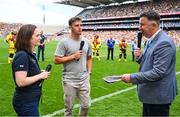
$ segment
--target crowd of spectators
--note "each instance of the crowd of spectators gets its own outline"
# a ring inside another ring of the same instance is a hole
[[[120,24],[99,24],[89,25],[85,25],[84,24],[83,29],[92,29],[97,30],[95,29],[101,28],[105,29],[108,28],[112,29],[123,28],[137,28],[139,24],[137,23],[122,23]]]
[[[173,39],[176,44],[176,45],[180,45],[180,30],[170,30],[172,31],[167,31],[168,35],[173,38]]]
[[[124,38],[128,40],[128,41],[133,40],[136,38],[136,33],[138,32],[134,31],[84,31],[83,34],[83,36],[91,40],[93,39],[91,38],[95,35],[99,35],[102,41],[103,42],[107,42],[105,41],[111,37],[115,40],[117,41],[115,42],[118,42],[122,39]]]
[[[83,18],[83,19],[96,18],[112,17],[127,16],[138,16],[141,12],[150,11],[148,10],[153,10],[159,13],[172,13],[179,12],[180,10],[180,4],[179,0],[158,0],[156,1],[155,0],[151,1],[142,2],[134,3],[124,4],[113,6],[100,7],[96,8],[85,9],[80,13],[77,15]]]
[[[116,29],[120,28],[123,29],[127,29],[136,28],[137,29],[139,25],[139,23],[120,23],[112,24],[114,23],[110,24],[111,23],[107,24],[94,24],[96,23],[88,25],[87,24],[83,25],[83,29],[91,29],[95,30],[100,29],[108,29],[106,28],[111,29]],[[167,22],[161,22],[160,27],[164,29],[172,28],[173,26],[173,28],[178,27],[180,27],[180,22],[176,21],[169,21]]]
[[[111,30],[107,31],[83,31],[82,36],[88,39],[92,42],[94,36],[97,35],[101,38],[102,43],[105,43],[108,39],[112,37],[115,40],[116,44],[120,42],[122,39],[126,39],[129,44],[133,41],[137,41],[137,33],[139,32],[135,31],[119,30]],[[170,37],[172,37],[172,38],[176,45],[180,45],[180,30],[173,30],[167,31],[165,30]],[[59,40],[63,38],[68,37],[68,33],[65,33],[65,34],[58,36],[57,40]],[[143,37],[142,42],[143,44],[147,39],[145,37]]]
[[[180,22],[178,21],[174,22],[170,21],[172,22],[169,21],[167,22],[161,23],[161,27],[163,27],[167,29],[170,27],[180,27]]]
[[[102,42],[107,42],[105,41],[111,37],[116,40],[117,43],[121,41],[123,38],[127,39],[128,43],[131,43],[131,41],[136,40],[137,40],[137,31],[124,31],[120,30],[122,31],[118,30],[120,31],[85,31],[83,32],[83,36],[91,40],[93,39],[91,38],[95,35],[99,35],[102,40]],[[166,31],[171,38],[172,36],[172,38],[176,44],[177,45],[179,45],[180,43],[180,31],[178,30],[169,30],[171,31]],[[144,36],[143,38],[143,43],[147,40]]]
[[[117,30],[113,31],[114,30],[106,31],[101,31],[96,30],[92,31],[83,31],[83,34],[82,35],[90,40],[92,40],[92,37],[95,35],[99,35],[101,37],[102,41],[103,42],[107,42],[105,41],[111,37],[117,41],[115,42],[118,42],[123,38],[127,39],[129,43],[130,42],[133,40],[136,40],[137,38],[137,31],[123,30],[125,31],[121,30]],[[17,31],[22,25],[23,24],[19,24],[13,23],[15,24],[4,23],[0,23],[0,37],[4,37],[10,32],[15,30]],[[173,38],[174,41],[177,45],[180,44],[180,30],[170,30],[166,32]],[[65,33],[61,34],[63,35],[57,36],[49,36],[47,37],[51,37],[59,39],[66,37],[69,34]],[[143,38],[143,42],[144,41],[147,39]],[[168,25],[173,25],[169,23]]]
[[[131,42],[131,40],[137,39],[137,31],[120,30],[112,31],[101,31],[96,30],[92,31],[83,31],[83,36],[91,40],[93,36],[97,34],[98,35],[101,37],[103,43],[104,42],[108,39],[108,38],[113,37],[117,42],[121,40],[123,38],[125,38],[129,41],[127,42]],[[17,30],[16,31],[22,26],[22,24],[12,23],[14,24],[4,23],[0,23],[0,37],[6,37],[6,36],[9,32]],[[173,39],[176,44],[180,44],[180,30],[169,30],[171,31],[167,31],[167,32]],[[66,33],[65,33],[60,36],[47,36],[50,37],[61,39],[61,38],[66,36],[68,34]],[[113,24],[109,24],[113,27],[124,26],[128,26],[128,25],[124,24],[119,25]],[[166,29],[167,25],[172,26],[173,24],[169,22],[169,24],[167,21],[167,24],[164,24],[164,29]],[[93,27],[93,25],[89,25],[88,27],[88,25],[85,27],[83,28],[96,28],[96,26]],[[98,25],[101,27],[107,26],[105,25]],[[180,24],[179,23],[177,24],[176,22],[176,26]],[[139,24],[135,24],[136,27]],[[146,40],[144,37],[144,41]],[[129,27],[130,26],[131,26],[130,24]],[[134,26],[133,24],[132,26]]]
[[[4,37],[10,32],[14,31],[18,31],[18,29],[23,25],[19,23],[6,23],[0,22],[0,37]]]

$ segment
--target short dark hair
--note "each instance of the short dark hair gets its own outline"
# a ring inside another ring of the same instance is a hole
[[[68,24],[69,22],[69,26],[72,26],[73,23],[77,21],[81,21],[83,20],[79,17],[75,16],[75,17],[70,18]]]
[[[160,22],[160,16],[157,12],[150,10],[152,11],[149,11],[145,12],[140,15],[140,19],[141,17],[145,17],[149,20],[152,21],[156,21],[159,26]]]
[[[30,52],[32,51],[32,49],[30,41],[32,37],[32,35],[33,35],[36,28],[37,28],[36,26],[31,24],[26,24],[28,25],[24,25],[19,29],[16,40],[15,47],[17,50],[17,51],[24,50]]]

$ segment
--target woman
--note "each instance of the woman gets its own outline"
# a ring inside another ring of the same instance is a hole
[[[40,32],[35,25],[34,25],[28,24],[30,25],[25,25],[21,27],[17,35],[16,42],[15,46],[17,50],[17,52],[12,64],[12,69],[14,81],[16,86],[14,95],[13,100],[13,106],[18,116],[39,116],[39,112],[38,109],[42,86],[42,81],[48,77],[49,72],[41,72],[41,70],[38,64],[36,57],[33,53],[33,49],[39,44],[40,44]]]

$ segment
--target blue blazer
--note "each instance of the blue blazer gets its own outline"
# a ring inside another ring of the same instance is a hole
[[[178,91],[176,77],[176,72],[175,68],[176,62],[176,47],[173,41],[165,32],[161,31],[155,36],[155,37],[152,41],[147,50],[142,56],[137,59],[137,61],[140,65],[139,73],[135,73],[130,75],[133,84],[138,84],[138,95],[141,102],[149,104],[166,104],[170,103],[174,100],[176,96]]]

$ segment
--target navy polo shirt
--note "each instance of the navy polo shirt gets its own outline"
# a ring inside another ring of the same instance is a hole
[[[38,81],[28,86],[22,87],[18,87],[16,83],[15,76],[15,72],[20,71],[26,71],[27,73],[27,77],[30,77],[41,73],[40,66],[39,68],[38,62],[35,55],[32,53],[31,53],[24,51],[18,51],[15,56],[12,63],[12,68],[14,81],[16,85],[16,91],[21,92],[37,92],[41,91],[41,81]]]

